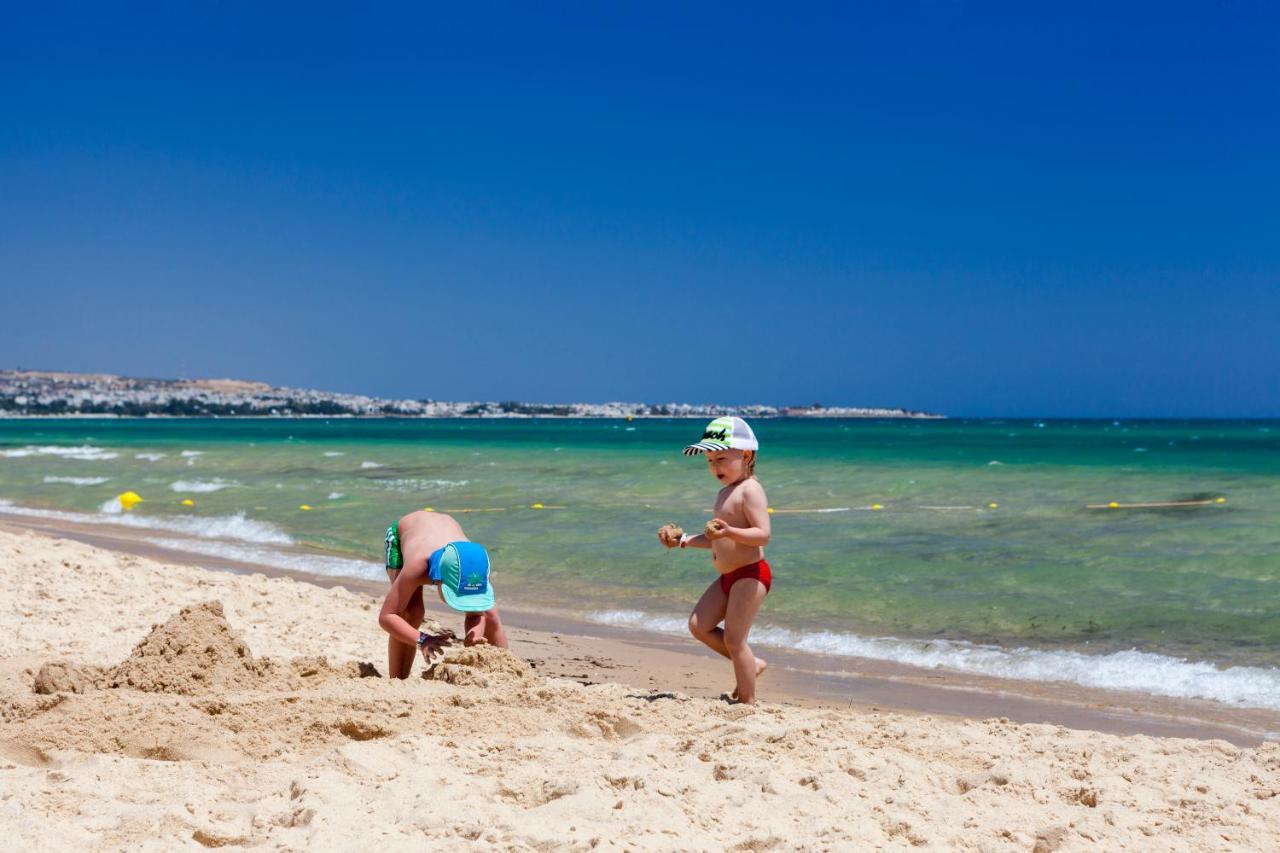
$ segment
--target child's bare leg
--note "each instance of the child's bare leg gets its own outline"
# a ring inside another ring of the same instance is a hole
[[[714,651],[727,658],[731,656],[725,645],[723,630],[718,627],[720,622],[724,620],[728,600],[724,594],[718,579],[710,584],[699,600],[689,618],[688,625],[691,634]]]
[[[745,578],[734,583],[729,592],[725,620],[725,627],[722,637],[727,653],[733,663],[737,685],[737,699],[744,704],[752,704],[755,699],[756,677],[764,670],[763,662],[756,659],[747,643],[747,638],[754,619],[767,593],[764,583],[751,578]]]
[[[400,640],[394,637],[388,637],[388,678],[404,679],[409,678],[416,649],[406,645]]]
[[[467,612],[464,617],[464,646],[472,646],[482,642],[488,642],[485,636],[486,622],[486,614],[481,612]]]
[[[409,677],[418,649],[414,646],[407,645],[394,637],[388,637],[388,677],[393,678],[405,679]],[[404,613],[400,614],[410,625],[417,627],[421,625],[425,615],[425,605],[420,591],[411,598],[411,605]]]
[[[508,641],[496,607],[485,613],[485,624],[484,637],[490,645],[508,649]]]

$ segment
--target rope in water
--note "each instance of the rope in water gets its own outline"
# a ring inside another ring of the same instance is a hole
[[[1227,501],[1223,495],[1212,498],[1177,501],[1161,501],[1126,503],[1116,502],[1085,504],[1089,510],[1179,508],[1224,505]],[[525,510],[562,510],[570,508],[565,505],[546,505],[538,502],[528,505],[493,507],[436,509],[424,506],[424,511],[454,514],[488,513]],[[875,503],[865,506],[845,507],[789,508],[768,508],[769,514],[827,514],[857,511],[882,511],[888,509],[884,504]],[[995,501],[982,505],[926,505],[898,507],[907,510],[946,511],[978,511],[999,509],[1001,505]],[[137,492],[129,491],[116,496],[122,510],[129,511],[139,504],[146,502]],[[320,505],[300,504],[298,510],[305,511],[334,508],[340,505]],[[175,502],[192,510],[196,505],[193,499],[186,498]],[[712,509],[704,509],[703,513],[711,513]],[[254,507],[263,510],[267,507]]]

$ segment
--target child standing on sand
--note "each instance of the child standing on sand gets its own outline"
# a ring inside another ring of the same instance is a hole
[[[711,548],[712,560],[719,576],[702,595],[688,621],[690,632],[701,642],[732,661],[737,685],[731,699],[747,704],[754,703],[756,678],[766,669],[766,661],[754,656],[746,640],[755,617],[771,586],[771,570],[764,558],[764,547],[770,539],[771,527],[765,491],[753,474],[759,444],[747,422],[738,417],[721,417],[708,424],[700,441],[684,448],[685,455],[705,454],[711,474],[724,484],[717,497],[712,520],[706,524],[704,532],[691,536],[672,523],[658,530],[659,540],[668,548]]]

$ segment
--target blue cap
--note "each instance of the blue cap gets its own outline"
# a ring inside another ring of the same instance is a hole
[[[462,612],[483,612],[495,607],[494,589],[489,582],[490,564],[489,556],[484,546],[468,541],[451,542],[428,557],[428,579],[440,582],[441,596],[449,607]]]

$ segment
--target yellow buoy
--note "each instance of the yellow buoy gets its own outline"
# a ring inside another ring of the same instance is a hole
[[[311,505],[303,504],[299,506],[299,510],[304,511],[308,511],[312,509]]]
[[[999,504],[995,502],[992,502],[987,505],[991,509],[995,509],[999,508]]]
[[[181,505],[188,507],[194,507],[194,501],[188,498],[181,501]]]
[[[776,510],[772,507],[768,507],[767,510],[768,514],[774,514]]]
[[[429,507],[424,507],[423,510],[425,512],[434,512],[433,508],[428,506]]]
[[[541,503],[535,503],[531,505],[532,510],[533,509],[543,509],[544,505]]]
[[[633,420],[633,416],[629,415],[626,418],[627,421],[630,422]]]
[[[1221,504],[1226,502],[1226,498],[1224,497],[1219,497],[1215,499],[1215,502]]]
[[[1119,505],[1120,506],[1118,502],[1113,501],[1108,504],[1109,509],[1110,508],[1119,508]]]
[[[883,506],[880,504],[872,504],[870,508],[871,510],[876,511],[883,510]]]
[[[134,491],[127,491],[120,494],[117,499],[124,511],[129,511],[133,509],[136,504],[143,502],[143,498]]]

